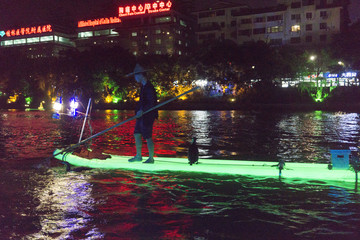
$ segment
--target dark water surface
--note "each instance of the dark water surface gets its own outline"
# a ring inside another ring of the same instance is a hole
[[[41,167],[56,148],[62,148],[78,141],[83,120],[65,119],[56,120],[51,118],[51,113],[36,111],[0,111],[0,239],[360,239],[360,196],[351,183],[345,186],[324,184],[317,181],[280,181],[276,177],[272,178],[167,172],[154,174],[117,170],[89,170],[66,172],[65,167],[55,160],[51,160],[48,167]],[[156,156],[169,156],[186,157],[188,144],[192,136],[197,136],[201,158],[236,159],[273,161],[314,162],[326,163],[330,159],[329,149],[349,148],[356,152],[360,133],[358,113],[330,112],[315,111],[311,112],[277,112],[263,111],[259,112],[225,111],[160,111],[160,119],[156,122],[154,132],[155,138]],[[131,155],[135,153],[133,134],[134,122],[129,122],[92,141],[92,148],[104,149],[122,155]],[[95,134],[134,115],[133,111],[93,111],[91,124]],[[84,137],[91,136],[88,128]],[[144,144],[144,155],[148,154]]]

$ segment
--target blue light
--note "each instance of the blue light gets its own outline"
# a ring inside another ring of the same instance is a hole
[[[72,116],[76,116],[77,112],[77,109],[79,105],[77,97],[73,97],[75,98],[71,98],[70,101],[70,113]]]
[[[2,37],[6,34],[5,31],[0,31],[0,36]]]

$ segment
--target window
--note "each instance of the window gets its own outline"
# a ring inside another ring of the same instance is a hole
[[[94,36],[96,36],[109,35],[110,31],[107,29],[108,30],[104,30],[94,31]]]
[[[306,24],[306,31],[312,31],[312,26],[314,25],[310,24]]]
[[[312,19],[312,13],[311,12],[307,12],[306,15],[306,19]]]
[[[327,23],[320,23],[320,29],[322,30],[326,30],[327,28]]]
[[[156,39],[156,44],[161,44],[162,40],[161,42],[161,39]]]
[[[290,39],[290,42],[293,44],[300,43],[301,41],[300,37],[294,37]]]
[[[161,17],[155,18],[155,23],[163,23],[170,22],[171,21],[171,17],[169,16],[165,16],[167,17]]]
[[[137,36],[137,32],[132,32],[131,35],[132,37],[136,37]]]
[[[299,32],[300,30],[300,25],[294,25],[291,27],[291,31],[294,32]]]
[[[241,19],[241,24],[248,24],[252,22],[251,18],[247,18],[245,19]]]
[[[263,17],[256,17],[254,20],[255,24],[256,23],[264,22],[265,20],[265,18]]]
[[[221,28],[224,28],[225,26],[225,22],[221,22],[220,26],[221,24]]]
[[[309,43],[310,42],[312,42],[312,36],[306,36],[305,41]]]
[[[246,29],[244,30],[239,30],[239,35],[242,36],[250,36],[251,34],[251,29]]]
[[[327,18],[327,11],[320,11],[320,17],[323,18]]]
[[[301,18],[300,14],[292,14],[291,16],[291,20],[300,20]]]
[[[39,37],[34,37],[36,38],[27,38],[27,43],[36,43],[40,41]]]
[[[236,21],[231,21],[231,27],[235,27],[236,25]]]
[[[132,44],[133,47],[136,47],[137,46],[137,42],[133,41]]]
[[[216,15],[217,14],[213,11],[209,11],[211,12],[205,12],[199,13],[199,18],[204,18],[215,17]]]
[[[156,29],[155,32],[155,34],[161,34],[161,29]]]
[[[15,39],[14,42],[15,46],[17,44],[26,44],[26,39]]]
[[[267,29],[267,33],[273,33],[282,32],[283,30],[283,26],[275,26],[271,27],[268,27]]]
[[[87,31],[89,32],[79,32],[78,35],[79,38],[84,38],[93,37],[93,32],[91,31]]]
[[[265,28],[256,28],[254,29],[253,30],[253,34],[265,34]]]
[[[40,37],[40,42],[54,41],[53,40],[53,36],[42,36],[44,37]]]
[[[155,52],[157,55],[161,55],[163,53],[159,50],[155,50],[157,51]]]
[[[291,3],[291,8],[300,8],[301,6],[301,2],[295,2]]]
[[[267,19],[268,22],[272,21],[276,21],[283,20],[283,16],[281,15],[274,15],[272,16],[268,16]]]

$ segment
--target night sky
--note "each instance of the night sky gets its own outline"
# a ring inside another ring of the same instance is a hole
[[[77,20],[89,19],[98,17],[115,16],[117,15],[117,7],[135,1],[133,0],[0,0],[0,29],[15,27],[26,26],[36,24],[52,24],[56,23],[61,24],[76,25]],[[262,7],[277,3],[276,0],[231,0],[234,2],[238,2],[245,3],[253,7]],[[349,9],[351,20],[354,21],[360,17],[360,0],[351,0],[352,4]],[[195,3],[202,6],[211,1],[207,0],[177,0],[181,2],[190,2],[190,6]]]

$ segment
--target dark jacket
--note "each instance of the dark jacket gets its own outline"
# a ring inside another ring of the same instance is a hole
[[[136,111],[143,110],[143,112],[144,112],[153,107],[157,105],[157,97],[156,92],[152,83],[148,80],[146,84],[142,86],[140,93],[140,98]],[[150,118],[157,119],[158,117],[158,110],[156,109],[144,115],[144,118]]]

